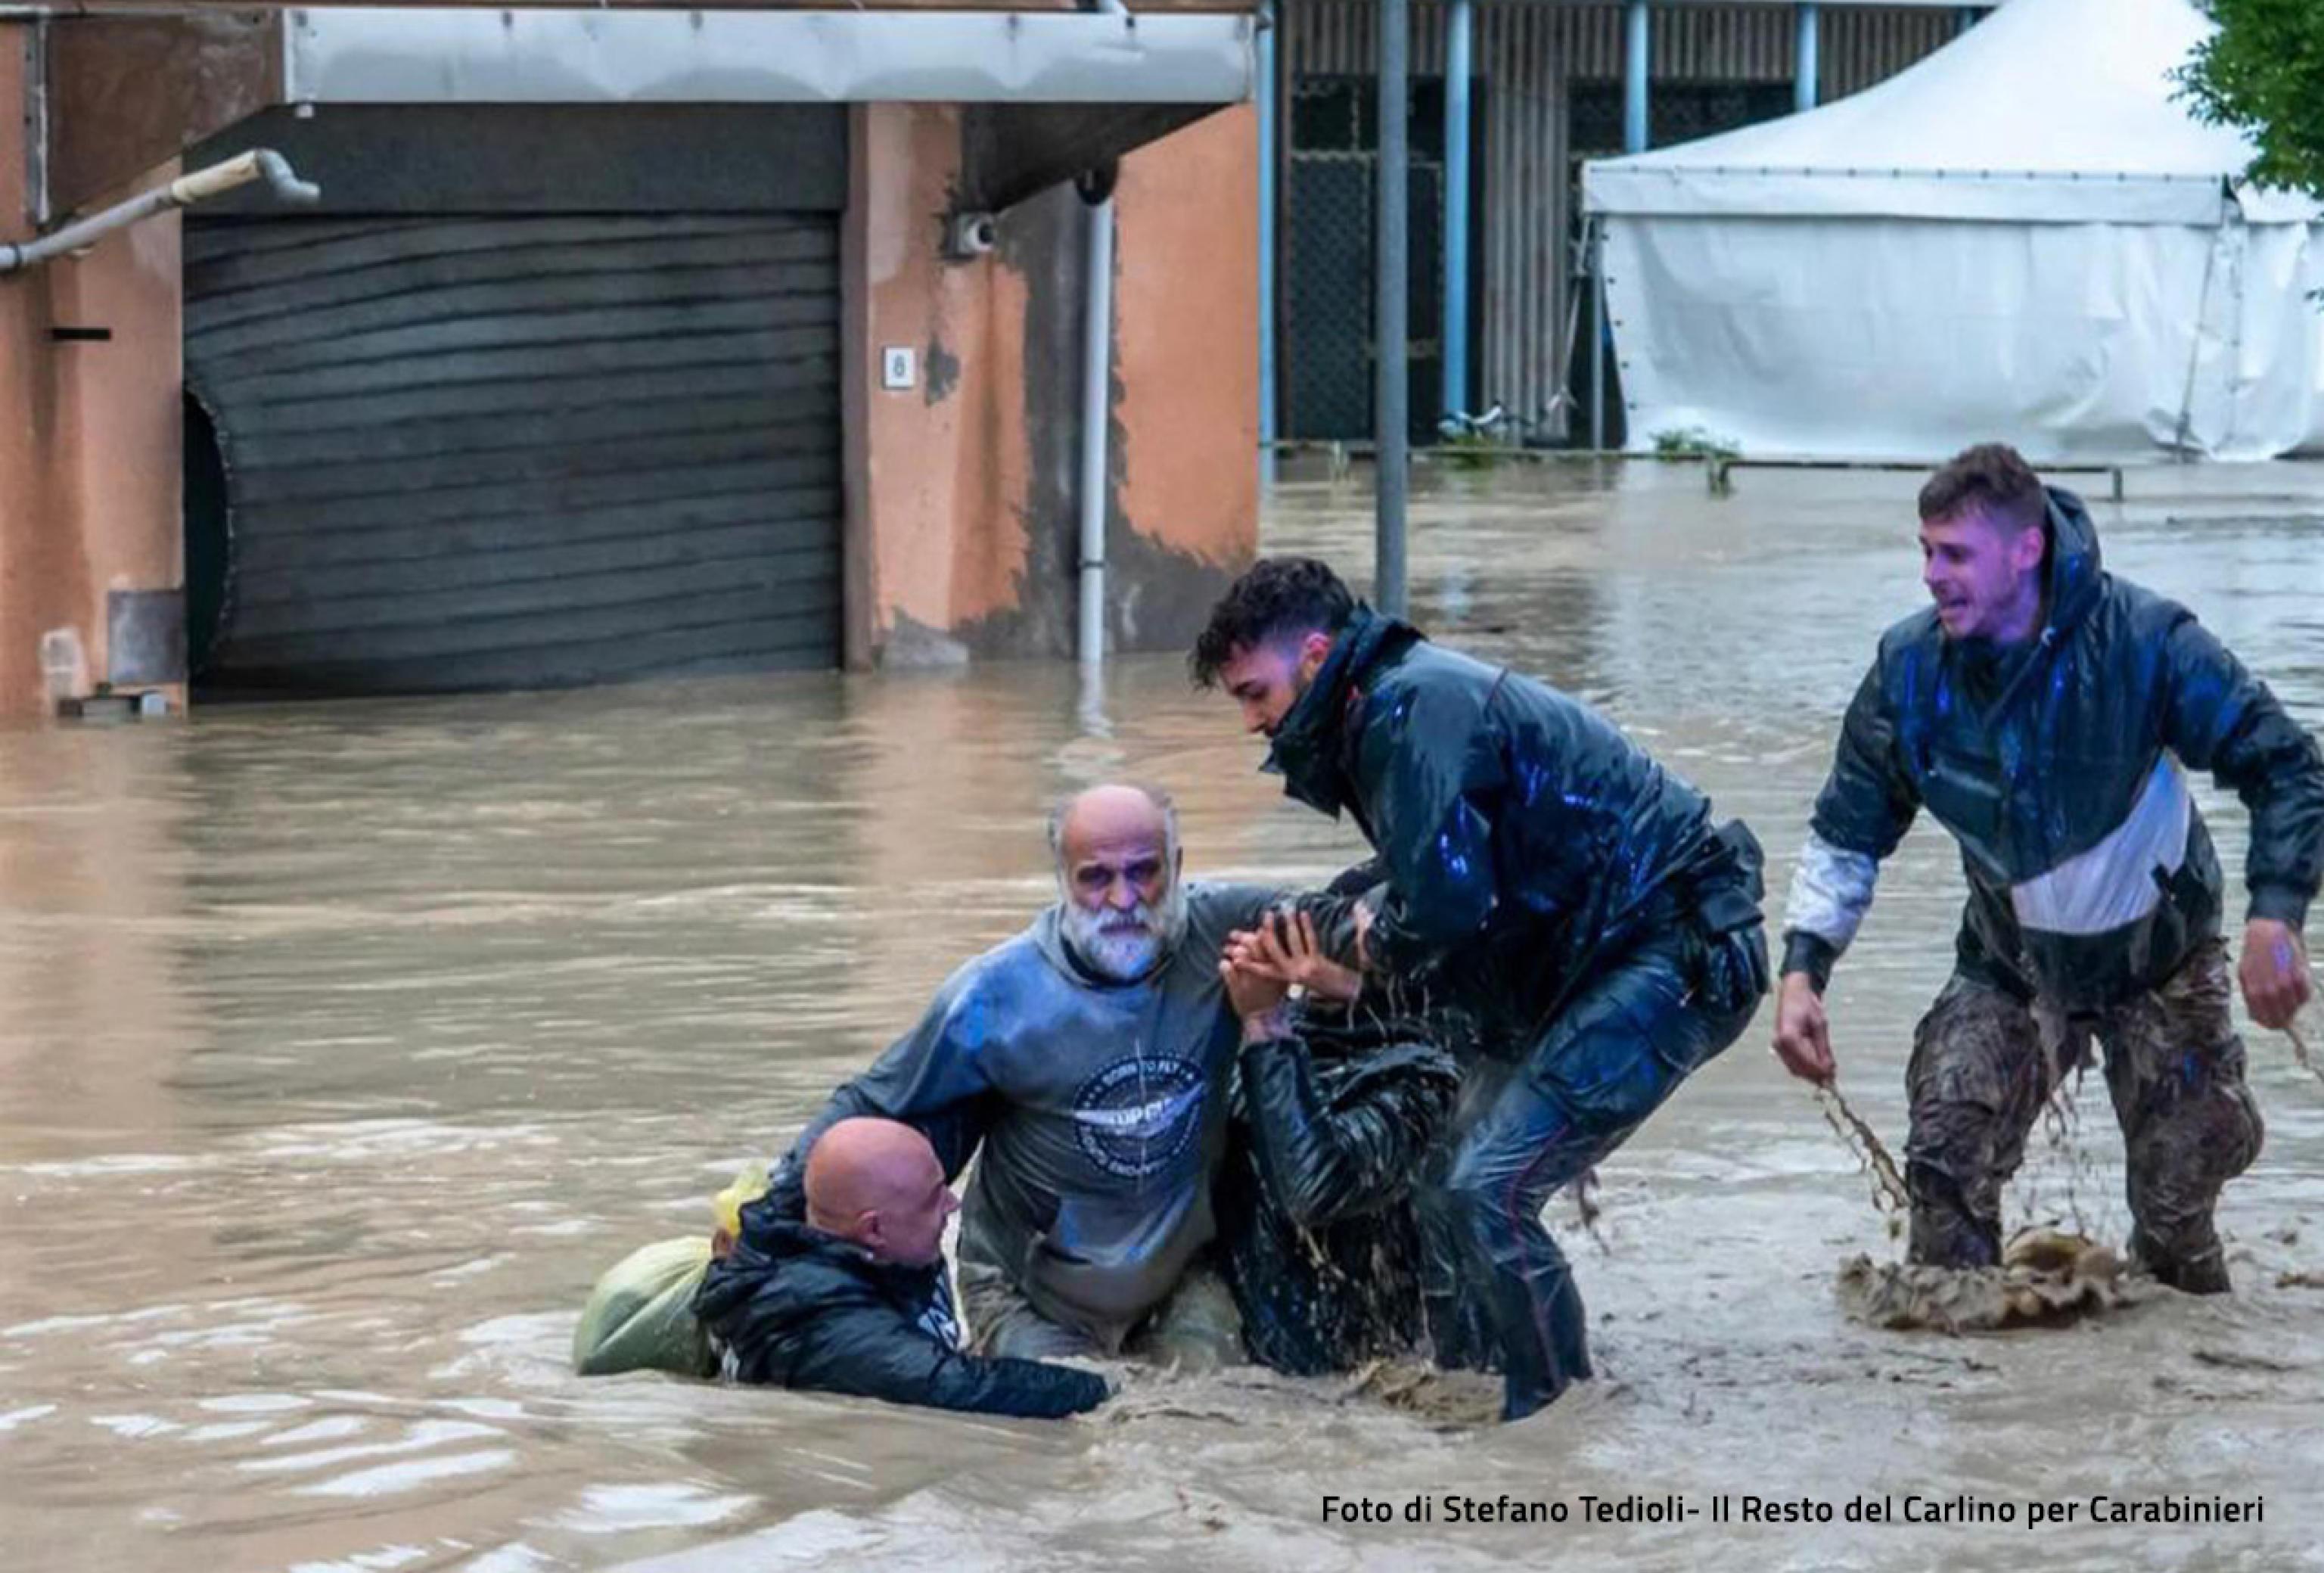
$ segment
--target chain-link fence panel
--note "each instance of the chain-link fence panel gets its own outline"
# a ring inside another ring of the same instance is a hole
[[[1310,440],[1365,440],[1372,438],[1375,349],[1375,197],[1378,164],[1376,94],[1368,78],[1304,78],[1294,85],[1286,210],[1282,429],[1288,438]],[[1409,258],[1407,360],[1413,439],[1431,440],[1439,411],[1439,320],[1442,310],[1442,83],[1414,84],[1407,193]]]

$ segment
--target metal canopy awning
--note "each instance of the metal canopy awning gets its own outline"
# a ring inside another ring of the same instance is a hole
[[[310,8],[290,13],[284,31],[283,97],[295,104],[734,103],[873,101],[1230,104],[1250,98],[1256,79],[1255,21],[1250,14],[1152,15],[904,11],[742,12],[391,7]]]

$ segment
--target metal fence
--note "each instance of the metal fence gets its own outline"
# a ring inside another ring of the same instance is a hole
[[[1472,109],[1471,409],[1499,403],[1526,441],[1556,442],[1587,418],[1570,379],[1589,331],[1585,291],[1575,287],[1579,227],[1575,177],[1582,159],[1619,152],[1623,5],[1477,0]],[[1282,118],[1279,428],[1288,438],[1359,440],[1371,436],[1372,230],[1377,7],[1372,0],[1278,0],[1285,112]],[[1658,145],[1786,113],[1793,104],[1796,14],[1790,5],[1655,7],[1651,131]],[[1431,436],[1438,411],[1444,8],[1437,0],[1416,0],[1412,7],[1412,384],[1416,438]],[[1960,6],[1827,9],[1821,58],[1821,97],[1838,97],[1890,76],[1957,36]]]
[[[1336,440],[1371,436],[1374,365],[1375,197],[1378,171],[1376,91],[1372,80],[1348,75],[1301,79],[1293,91],[1287,200],[1284,433],[1292,439]],[[1434,430],[1441,349],[1436,331],[1442,310],[1443,83],[1437,80],[1414,84],[1407,180],[1410,244],[1407,306],[1413,335],[1407,347],[1414,438],[1424,440]]]

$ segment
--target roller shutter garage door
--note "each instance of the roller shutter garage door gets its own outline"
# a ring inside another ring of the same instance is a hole
[[[833,214],[189,218],[184,234],[187,385],[217,434],[225,494],[208,591],[216,614],[189,630],[196,680],[212,691],[417,692],[576,684],[661,673],[835,664],[839,643],[841,490],[837,234]]]

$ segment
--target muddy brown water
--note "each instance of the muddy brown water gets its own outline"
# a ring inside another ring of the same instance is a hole
[[[1604,1378],[1519,1426],[1449,1429],[1425,1406],[1237,1369],[1191,1380],[1141,1376],[1111,1411],[1067,1425],[982,1422],[802,1395],[566,1372],[567,1342],[586,1285],[634,1244],[704,1226],[708,1197],[739,1167],[777,1149],[829,1087],[908,1022],[944,973],[1047,901],[1040,810],[1057,789],[1121,773],[1156,778],[1180,795],[1191,865],[1211,873],[1316,878],[1356,852],[1352,833],[1282,802],[1227,712],[1163,657],[1122,661],[1091,696],[1063,666],[708,681],[561,695],[212,710],[190,723],[0,737],[0,1564],[11,1568],[421,1569],[911,1568],[1898,1567],[2280,1568],[2324,1564],[2324,1098],[2279,1037],[2249,1036],[2268,1149],[2222,1209],[2241,1293],[2204,1302],[2168,1294],[2070,1327],[1990,1337],[1877,1333],[1843,1319],[1832,1285],[1841,1258],[1895,1254],[1855,1161],[1768,1056],[1765,1019],[1603,1169],[1603,1251],[1552,1209],[1578,1263]],[[1763,833],[1779,893],[1844,705],[1882,625],[1918,604],[1908,476],[1739,473],[1737,496],[1710,500],[1696,469],[1557,467],[1430,478],[1414,508],[1415,609],[1442,635],[1584,694]],[[2312,726],[2324,719],[2324,474],[2282,467],[2135,473],[2131,504],[2098,510],[2111,565],[2191,603]],[[1944,976],[1960,887],[1948,842],[1923,828],[1900,850],[1831,1002],[1844,1088],[1894,1147],[1902,1143],[1902,1067],[1911,1023]],[[2058,1218],[2120,1242],[2119,1149],[2095,1077],[2071,1121],[2037,1134],[2012,1218]],[[1271,504],[1267,541],[1369,570],[1370,503],[1360,485],[1290,481]],[[2264,1498],[2257,1526],[2025,1525],[2023,1503],[2099,1495]],[[2010,1526],[1847,1522],[1850,1497],[2012,1503]],[[1567,1504],[1563,1525],[1448,1523],[1445,1494]],[[1711,1523],[1720,1494],[1830,1502],[1832,1523]],[[1582,1500],[1638,1495],[1697,1510],[1680,1523],[1582,1522]],[[2205,784],[2205,805],[2238,881],[2246,821]],[[1324,1496],[1383,1503],[1397,1522],[1325,1523]]]

